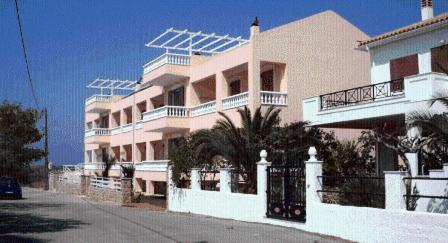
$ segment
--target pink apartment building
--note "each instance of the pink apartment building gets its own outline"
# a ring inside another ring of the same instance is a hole
[[[134,189],[147,195],[166,194],[167,168],[170,148],[175,147],[180,137],[199,129],[212,127],[219,118],[219,111],[226,113],[238,124],[239,120],[236,110],[246,105],[252,110],[258,107],[275,106],[282,109],[281,118],[283,123],[287,123],[302,120],[302,99],[320,94],[369,84],[369,54],[355,50],[357,41],[367,39],[366,34],[332,11],[327,11],[265,31],[260,31],[257,19],[251,26],[249,39],[224,35],[169,29],[147,44],[148,47],[164,49],[165,53],[144,65],[141,85],[128,81],[97,80],[90,86],[104,89],[129,90],[133,92],[124,96],[111,93],[94,95],[86,100],[85,109],[85,156],[84,173],[92,175],[103,168],[103,157],[107,154],[114,156],[122,163],[133,163],[136,168]],[[120,176],[119,165],[114,165],[110,172],[110,176]]]

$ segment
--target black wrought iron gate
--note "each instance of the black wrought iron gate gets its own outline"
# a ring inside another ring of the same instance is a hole
[[[305,189],[306,191],[305,182],[306,184],[305,177],[304,162],[292,165],[270,166],[267,169],[268,184],[267,193],[267,217],[296,221],[305,222],[306,218],[306,204]]]

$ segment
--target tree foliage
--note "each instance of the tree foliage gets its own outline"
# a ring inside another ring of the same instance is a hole
[[[34,146],[37,142],[41,140],[42,135],[37,127],[37,123],[40,117],[39,111],[32,109],[25,109],[19,104],[14,104],[4,101],[0,106],[0,175],[6,175],[18,177],[21,179],[26,179],[25,171],[29,171],[30,165],[33,161],[40,160],[44,155],[44,151]]]

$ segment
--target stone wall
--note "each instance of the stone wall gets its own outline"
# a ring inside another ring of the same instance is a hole
[[[86,194],[88,197],[93,199],[97,201],[106,201],[113,202],[119,204],[123,203],[122,202],[122,192],[111,189],[105,188],[101,188],[89,187]]]
[[[121,205],[125,205],[131,203],[133,191],[132,183],[132,179],[121,179],[121,191],[114,190],[109,188],[104,188],[92,187],[90,177],[91,176],[81,175],[79,181],[59,180],[61,173],[53,173],[49,175],[49,190],[51,191],[64,193],[78,195],[85,195],[97,201],[107,201],[116,203]]]

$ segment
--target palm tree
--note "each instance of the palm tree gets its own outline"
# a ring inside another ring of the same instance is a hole
[[[249,191],[256,191],[256,163],[259,159],[260,150],[268,148],[268,139],[273,133],[280,121],[279,114],[280,110],[270,106],[262,115],[261,107],[257,108],[253,116],[248,108],[244,106],[244,109],[237,109],[241,120],[241,127],[239,127],[223,112],[218,113],[224,118],[217,121],[216,125],[211,129],[205,129],[197,131],[193,136],[195,143],[196,153],[203,156],[207,155],[204,160],[212,160],[213,157],[220,156],[229,164],[238,171],[245,181]]]
[[[440,104],[440,110],[445,112],[436,113],[429,111],[415,111],[408,116],[408,123],[412,126],[418,126],[422,128],[425,141],[424,145],[424,149],[421,149],[424,156],[428,158],[427,162],[437,160],[440,164],[448,159],[448,112],[448,93],[437,93],[430,102],[430,107],[432,107],[436,104]]]

